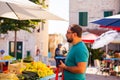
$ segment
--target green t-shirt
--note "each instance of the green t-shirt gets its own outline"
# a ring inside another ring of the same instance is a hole
[[[89,54],[88,50],[86,46],[83,42],[79,42],[78,44],[72,46],[71,49],[70,49],[68,54],[66,58],[65,64],[68,66],[76,66],[78,62],[88,62]],[[72,73],[66,70],[64,70],[64,80],[86,80],[85,72],[84,74],[82,74]]]

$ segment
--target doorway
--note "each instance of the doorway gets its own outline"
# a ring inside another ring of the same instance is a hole
[[[19,41],[17,41],[17,50],[16,59],[22,59],[23,46],[23,42]],[[10,41],[9,44],[9,55],[13,56],[14,57],[15,57],[14,50],[14,41]]]

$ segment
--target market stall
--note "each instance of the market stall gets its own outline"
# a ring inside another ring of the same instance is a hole
[[[7,55],[8,56],[4,56],[3,59],[0,60],[0,72],[2,72],[8,70],[8,67],[9,63],[13,61],[14,60],[15,60],[17,59],[11,56]]]
[[[44,63],[40,61],[35,62],[37,61],[25,62],[23,60],[19,60],[19,61],[14,58],[11,59],[7,60],[0,60],[0,62],[9,62],[8,66],[7,64],[7,68],[4,72],[3,70],[2,73],[0,73],[1,76],[0,77],[1,80],[9,79],[10,80],[27,80],[25,79],[30,80],[47,80],[52,78],[56,78],[54,77],[56,76],[54,72],[55,67],[54,69],[50,66],[49,66]],[[61,75],[61,73],[58,74]],[[7,76],[10,75],[12,76]],[[4,69],[4,66],[3,67]]]

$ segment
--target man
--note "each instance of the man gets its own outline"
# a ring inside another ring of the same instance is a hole
[[[36,53],[34,57],[34,61],[38,62],[36,61],[42,61],[42,55],[39,48],[36,50]]]
[[[55,57],[60,56],[64,55],[63,54],[61,48],[62,50],[62,44],[58,44],[57,48],[55,50]]]
[[[61,60],[60,62],[62,63],[58,66],[64,70],[64,80],[86,80],[85,71],[86,71],[89,55],[89,54],[88,50],[86,46],[82,41],[81,39],[82,29],[79,25],[73,24],[74,25],[70,25],[67,31],[66,36],[68,42],[72,44],[72,45],[69,51],[65,61],[65,65]]]
[[[5,52],[4,50],[0,50],[0,60],[3,60],[3,56]],[[0,62],[0,72],[4,71],[3,70],[3,66],[6,64],[4,62]]]
[[[0,60],[4,59],[3,58],[3,56],[5,52],[6,51],[2,50],[0,52]]]
[[[62,44],[58,44],[57,48],[55,50],[55,57],[54,56],[56,63],[56,67],[58,67],[59,61],[59,59],[55,58],[57,57],[63,57],[62,48]]]

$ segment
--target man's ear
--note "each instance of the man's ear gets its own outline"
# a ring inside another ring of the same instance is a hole
[[[75,37],[76,35],[77,37],[77,33],[73,33]]]

